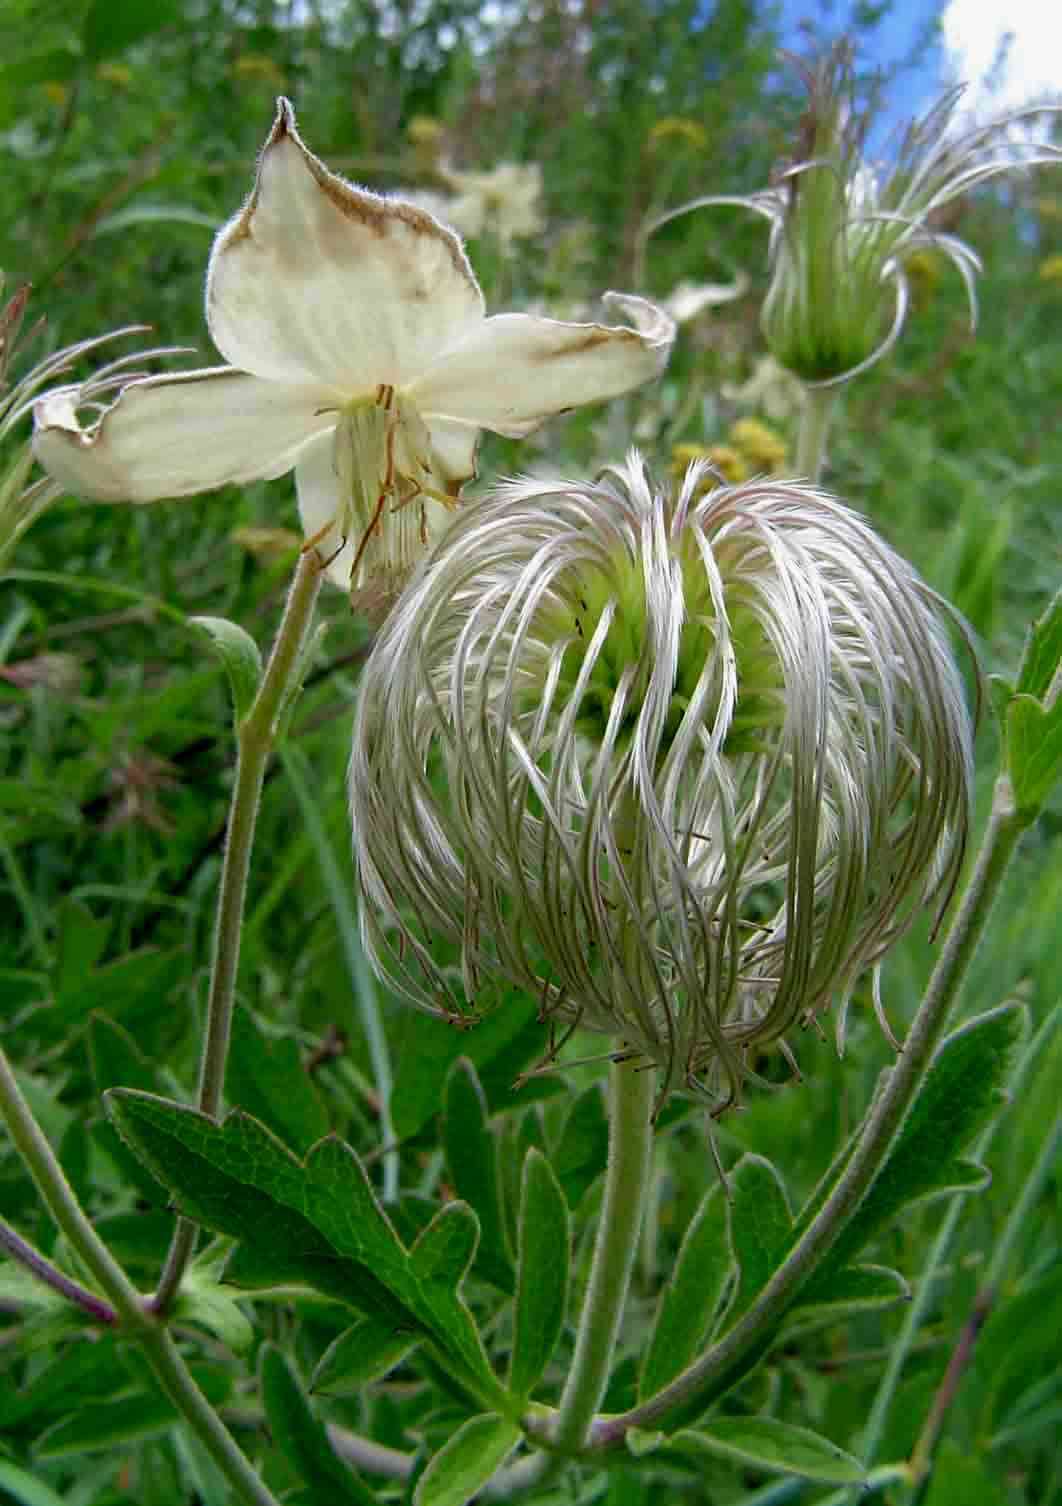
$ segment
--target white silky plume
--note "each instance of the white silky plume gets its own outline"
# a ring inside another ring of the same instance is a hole
[[[970,791],[970,729],[961,686],[933,594],[860,517],[829,495],[806,486],[765,481],[698,494],[705,468],[692,467],[678,496],[654,489],[638,455],[593,483],[507,482],[460,514],[387,620],[363,673],[349,775],[365,947],[376,969],[411,1003],[456,1018],[475,1016],[482,982],[498,978],[534,993],[551,1022],[575,1022],[613,1037],[612,1049],[658,1063],[666,1085],[700,1092],[719,1110],[736,1100],[752,1054],[833,1003],[842,1017],[855,978],[881,958],[921,906],[946,904],[962,863]]]

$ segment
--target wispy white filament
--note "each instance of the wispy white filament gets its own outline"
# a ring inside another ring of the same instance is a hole
[[[969,811],[970,736],[960,680],[930,591],[854,512],[814,488],[765,481],[697,495],[704,471],[692,468],[678,497],[654,490],[638,455],[593,483],[512,481],[461,514],[386,622],[363,675],[351,764],[351,797],[365,941],[374,966],[411,1002],[456,1018],[473,1014],[484,979],[500,977],[537,995],[544,1016],[608,1033],[618,1049],[656,1061],[670,1085],[704,1091],[720,1109],[735,1098],[752,1052],[835,1002],[841,1014],[856,976],[882,956],[922,904],[945,903],[960,867]]]

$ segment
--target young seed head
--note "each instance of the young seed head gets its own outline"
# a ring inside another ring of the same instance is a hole
[[[932,594],[854,512],[817,489],[770,481],[702,491],[704,466],[692,465],[677,492],[655,490],[637,454],[593,484],[512,481],[460,514],[386,623],[363,674],[349,777],[366,949],[376,967],[413,1003],[454,1016],[474,1014],[482,977],[493,975],[535,993],[545,1016],[607,1033],[617,1049],[659,1064],[667,1086],[693,1088],[720,1110],[735,1100],[752,1054],[836,1001],[840,1020],[855,977],[877,962],[923,904],[946,903],[960,867],[969,813],[970,733],[961,687]]]

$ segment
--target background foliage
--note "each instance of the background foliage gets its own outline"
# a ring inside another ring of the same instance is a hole
[[[702,211],[643,241],[648,218],[699,193],[750,191],[786,156],[801,102],[795,78],[777,65],[773,13],[753,0],[386,4],[216,0],[96,0],[77,6],[9,0],[0,23],[0,262],[9,288],[32,282],[36,354],[136,320],[209,362],[200,289],[212,232],[241,202],[279,91],[293,97],[306,141],[332,166],[377,189],[442,187],[415,119],[438,121],[446,157],[463,168],[517,160],[542,164],[544,229],[508,247],[488,229],[468,247],[491,304],[579,317],[608,286],[666,298],[680,281],[751,280],[745,296],[684,326],[670,371],[655,389],[553,425],[524,448],[488,438],[481,474],[549,463],[580,471],[620,455],[632,435],[666,469],[676,444],[721,444],[744,409],[728,393],[756,368],[764,232],[733,210]],[[225,683],[190,615],[226,615],[268,641],[297,545],[291,478],[146,510],[60,502],[24,540],[0,595],[0,1020],[24,1087],[77,1191],[137,1283],[150,1290],[170,1237],[169,1197],[104,1119],[100,1095],[116,1084],[188,1100],[194,1083],[208,946],[233,754]],[[972,622],[988,669],[1014,669],[1027,624],[1054,591],[1059,568],[1062,355],[1061,183],[1047,170],[963,206],[957,228],[985,257],[980,333],[968,337],[960,290],[927,264],[910,326],[896,353],[846,393],[827,474]],[[380,1171],[380,1095],[365,1037],[343,788],[350,712],[367,633],[335,592],[323,603],[327,626],[284,754],[269,771],[252,880],[228,1095],[300,1154],[332,1127]],[[584,1278],[606,1136],[598,1068],[511,1085],[543,1049],[531,1002],[514,998],[468,1038],[406,1013],[383,996],[403,1197],[389,1211],[409,1241],[454,1190],[476,1205],[484,1235],[465,1292],[504,1350],[524,1152],[544,1151],[576,1225],[575,1286]],[[224,1487],[121,1342],[87,1339],[69,1311],[0,1263],[0,1497],[32,1505],[224,1501]],[[324,1299],[296,1299],[283,1283],[252,1305],[218,1283],[220,1247],[211,1245],[195,1264],[181,1339],[200,1380],[279,1492],[298,1486],[342,1500],[327,1446],[306,1420],[303,1386],[313,1377],[315,1415],[407,1452],[450,1436],[467,1411],[416,1355],[370,1384],[351,1356],[372,1353],[366,1333],[337,1353],[351,1316]],[[1042,1043],[989,1151],[990,1188],[968,1196],[891,1408],[880,1459],[903,1459],[914,1446],[1007,1220],[1055,1124],[1062,1043],[1048,1025],[1062,965],[1059,807],[1029,832],[964,999],[966,1016],[1021,998]],[[1059,1181],[1049,1175],[1022,1213],[974,1364],[963,1377],[926,1498],[929,1506],[1062,1504]],[[755,1412],[815,1429],[854,1452],[905,1311],[902,1304],[820,1319],[786,1335],[726,1404],[733,1417]],[[754,1099],[716,1131],[727,1167],[749,1151],[776,1164],[798,1209],[861,1113],[890,1050],[861,1007],[843,1061],[810,1034],[799,1053],[804,1084]],[[640,1249],[634,1301],[608,1408],[631,1402],[659,1292],[714,1175],[699,1115],[679,1111],[660,1132],[654,1174],[655,1232]],[[819,1500],[830,1488],[787,1478],[775,1486],[753,1461],[717,1457],[557,1485],[555,1499],[631,1503]],[[949,1205],[937,1199],[882,1225],[866,1257],[917,1279]],[[16,1158],[0,1143],[0,1214],[62,1263],[65,1254]],[[933,960],[924,927],[887,964],[885,1008],[901,1033]],[[985,718],[978,743],[982,793],[995,770],[995,732]],[[494,1167],[470,1157],[488,1115]],[[563,1376],[569,1337],[562,1332],[544,1393]],[[881,15],[855,17],[868,37]]]

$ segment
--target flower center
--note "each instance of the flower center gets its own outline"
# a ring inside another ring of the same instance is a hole
[[[580,695],[576,725],[580,733],[598,743],[604,740],[615,699],[625,678],[629,679],[618,739],[619,746],[627,741],[642,713],[653,676],[657,673],[641,562],[626,555],[610,562],[610,568],[584,568],[564,582],[572,588],[567,613],[552,605],[542,619],[543,637],[554,642],[561,631],[568,639],[553,702],[558,709],[570,703],[592,644],[594,657]],[[681,565],[685,609],[659,753],[665,757],[694,698],[701,695],[702,676],[708,675],[711,689],[703,712],[705,725],[712,725],[719,712],[724,683],[724,667],[716,612],[700,558],[694,549],[682,550]],[[730,716],[723,749],[733,756],[762,749],[779,720],[780,664],[757,615],[738,588],[727,601],[729,639],[737,673],[737,698]],[[611,615],[602,640],[597,637],[604,614]]]
[[[373,394],[356,397],[341,410],[334,434],[334,464],[339,483],[339,505],[333,523],[343,542],[356,543],[351,569],[352,584],[369,550],[375,556],[374,567],[385,573],[397,573],[411,564],[417,538],[422,546],[428,541],[423,499],[437,494],[431,486],[430,441],[428,430],[416,406],[391,385],[382,383]],[[413,513],[396,523],[396,514]]]

